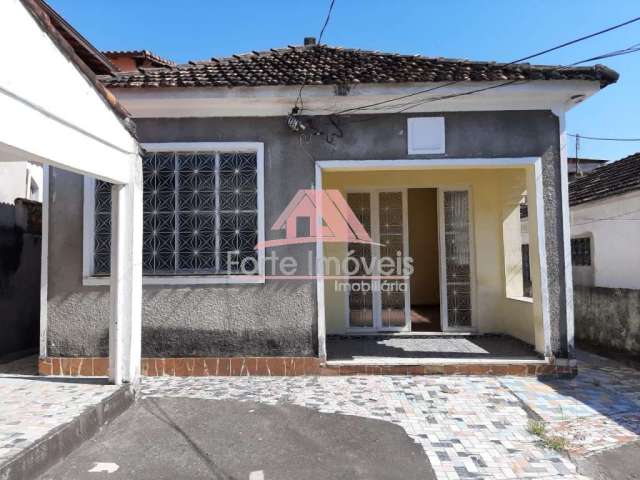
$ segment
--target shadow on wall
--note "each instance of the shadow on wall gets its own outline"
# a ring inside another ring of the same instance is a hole
[[[3,332],[0,336],[0,358],[22,351],[32,350],[38,347],[39,331],[41,241],[41,208],[39,203],[17,199],[16,205],[0,204],[0,313],[0,328]]]
[[[248,330],[228,330],[216,328],[208,329],[196,328],[142,327],[142,357],[215,357],[266,356],[316,356],[315,346],[310,340],[308,330],[279,329],[275,328]],[[48,345],[48,355],[52,357],[96,356],[103,357],[108,356],[109,332],[105,327],[96,339],[96,343],[91,345],[80,345],[69,342],[61,341]]]

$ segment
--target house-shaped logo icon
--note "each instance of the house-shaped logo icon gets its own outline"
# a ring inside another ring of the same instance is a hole
[[[271,230],[285,230],[285,238],[266,241],[255,248],[259,248],[306,243],[314,243],[318,240],[326,242],[365,243],[374,244],[370,236],[342,195],[339,190],[320,190],[307,189],[299,190],[273,225]],[[306,226],[305,233],[300,234],[300,225]]]

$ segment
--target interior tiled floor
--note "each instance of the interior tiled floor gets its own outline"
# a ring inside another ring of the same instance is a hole
[[[365,360],[369,361],[374,359],[387,360],[395,358],[410,359],[449,358],[463,359],[539,359],[532,347],[512,337],[508,336],[433,337],[426,336],[327,336],[327,352],[329,360]]]

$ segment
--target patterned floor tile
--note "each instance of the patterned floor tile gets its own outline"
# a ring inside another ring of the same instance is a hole
[[[400,377],[357,376],[353,377],[278,377],[144,378],[141,392],[145,396],[176,396],[180,397],[249,400],[271,404],[289,403],[315,409],[322,412],[344,414],[384,420],[400,425],[412,439],[423,447],[439,479],[468,478],[575,478],[575,468],[566,457],[541,447],[537,438],[527,431],[529,418],[517,398],[495,378],[475,377]]]
[[[31,359],[30,361],[20,360],[15,365],[6,364],[1,367],[0,371],[8,373],[0,373],[0,465],[31,445],[55,428],[72,420],[87,408],[98,403],[115,391],[119,387],[104,384],[104,380],[83,379],[64,379],[57,377],[39,377],[15,372],[31,372],[37,359]]]

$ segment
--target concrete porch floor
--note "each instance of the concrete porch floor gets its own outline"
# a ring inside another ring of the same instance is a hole
[[[492,362],[490,363],[545,362],[544,358],[537,353],[532,346],[507,335],[420,335],[370,335],[354,336],[331,335],[327,337],[327,359],[329,364],[344,363],[372,364],[383,364],[430,363],[436,362],[449,363],[457,362],[474,363]]]

